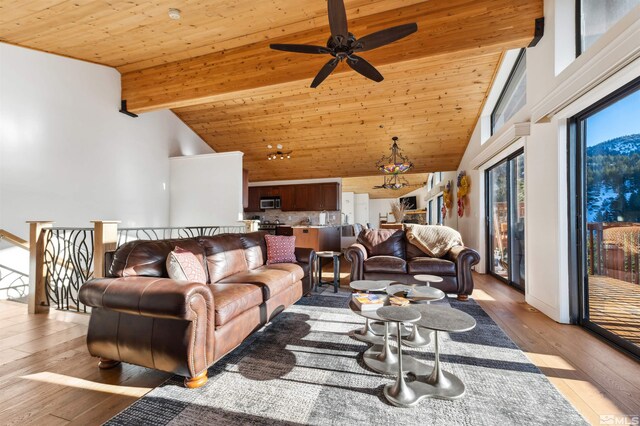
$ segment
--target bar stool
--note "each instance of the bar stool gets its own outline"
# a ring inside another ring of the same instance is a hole
[[[329,251],[317,251],[316,254],[316,271],[315,290],[317,293],[318,288],[325,284],[333,285],[334,289],[334,294],[338,292],[340,281],[340,260],[341,252]],[[331,258],[333,262],[333,282],[322,282],[322,258]]]

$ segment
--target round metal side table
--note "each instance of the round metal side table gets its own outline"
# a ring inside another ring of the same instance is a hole
[[[379,309],[362,311],[351,301],[348,306],[354,313],[371,321],[382,321],[384,324],[384,336],[377,336],[373,335],[366,340],[362,337],[359,340],[372,344],[363,354],[363,362],[372,370],[381,374],[389,375],[397,372],[400,355],[390,344],[392,337],[389,328],[389,321],[382,319],[378,314]],[[403,370],[417,375],[422,374],[427,374],[430,370],[428,366],[409,355],[401,355]],[[400,309],[411,309],[408,307],[400,307]]]
[[[446,294],[437,288],[426,286],[415,287],[401,284],[392,285],[387,288],[387,294],[395,296],[401,296],[406,298],[412,302],[423,302],[428,304],[432,301],[442,300]],[[408,346],[417,348],[427,346],[431,341],[433,331],[427,331],[426,337],[418,328],[415,324],[411,324],[411,333],[407,335],[403,333],[404,338],[403,342]],[[406,292],[411,292],[407,296]],[[413,303],[411,306],[416,307]]]
[[[415,309],[408,307],[387,306],[379,308],[376,312],[380,318],[387,322],[395,322],[397,330],[396,336],[397,336],[398,351],[397,374],[395,383],[384,386],[384,394],[388,401],[397,406],[404,407],[408,407],[416,404],[419,400],[414,390],[405,382],[403,365],[401,329],[403,323],[414,323],[421,318],[421,314]]]
[[[438,276],[425,274],[414,275],[414,279],[418,281],[426,283],[426,286],[430,287],[431,283],[438,283],[443,282],[443,278]]]
[[[452,333],[465,332],[473,329],[476,325],[475,319],[466,313],[448,306],[430,305],[415,305],[413,308],[421,314],[421,318],[415,323],[420,327],[426,328],[434,331],[435,351],[434,349],[435,360],[432,372],[428,375],[416,375],[416,381],[409,384],[416,394],[417,401],[423,398],[430,397],[453,400],[461,397],[465,392],[465,387],[462,381],[452,373],[442,370],[440,363],[440,357],[438,333],[442,331]]]
[[[383,280],[378,281],[372,280],[358,280],[350,282],[350,288],[357,291],[366,293],[377,292],[384,292],[389,285],[393,283],[393,281]],[[383,331],[374,331],[369,317],[363,315],[366,320],[365,326],[362,329],[355,331],[353,335],[356,339],[370,343],[379,343],[379,340],[374,337],[383,335]],[[375,320],[380,321],[376,316]]]

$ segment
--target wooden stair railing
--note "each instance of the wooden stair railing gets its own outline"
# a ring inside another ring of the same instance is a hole
[[[25,240],[3,229],[0,229],[0,240],[5,240],[10,243],[14,245],[22,248],[28,251],[29,249],[29,243]]]

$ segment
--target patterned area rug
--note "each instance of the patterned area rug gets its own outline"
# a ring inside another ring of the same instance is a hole
[[[386,425],[439,424],[490,425],[513,424],[578,425],[587,423],[545,377],[474,301],[462,302],[446,299],[437,303],[447,303],[472,315],[477,321],[477,327],[470,332],[457,334],[441,333],[441,357],[444,369],[457,375],[466,384],[466,394],[457,401],[426,399],[413,408],[397,408],[387,402],[383,394],[383,385],[393,382],[393,377],[385,377],[368,370],[362,362],[362,354],[368,346],[350,337],[348,332],[362,326],[365,321],[348,310],[348,293],[325,293],[301,299],[209,370],[209,382],[203,388],[192,390],[182,388],[182,378],[176,376],[152,391],[109,421],[109,425],[184,425],[311,424],[318,425],[341,424]],[[425,349],[408,351],[427,364],[433,364],[433,349],[432,344]]]

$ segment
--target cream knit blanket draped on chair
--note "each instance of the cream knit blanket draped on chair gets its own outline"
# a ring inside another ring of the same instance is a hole
[[[428,225],[406,224],[406,237],[409,242],[420,249],[431,257],[439,258],[445,255],[453,247],[458,246],[462,246],[463,242],[460,233],[453,229],[445,226],[435,225]]]

